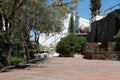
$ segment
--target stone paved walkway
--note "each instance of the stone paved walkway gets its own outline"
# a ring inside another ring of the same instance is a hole
[[[99,60],[90,60],[82,59],[82,57],[77,55],[75,58],[54,58],[50,59],[50,61],[46,63],[42,64],[34,65],[35,66],[29,69],[31,70],[25,69],[15,69],[9,72],[1,73],[0,74],[0,80],[120,80],[120,61],[113,61],[105,60],[107,61]]]

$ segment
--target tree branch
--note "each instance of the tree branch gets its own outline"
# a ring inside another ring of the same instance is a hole
[[[12,20],[17,10],[23,5],[24,1],[23,1],[20,3],[16,1],[15,2],[12,7],[11,13],[8,19],[10,20],[11,18]],[[17,4],[18,3],[20,4]]]

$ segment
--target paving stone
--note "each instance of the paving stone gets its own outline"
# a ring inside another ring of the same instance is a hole
[[[81,55],[76,55],[75,58],[61,58],[55,57],[51,59],[48,63],[40,64],[35,65],[37,66],[32,67],[29,69],[13,69],[12,71],[3,73],[0,73],[0,80],[120,80],[120,62],[118,61],[102,60],[89,60],[83,59]]]

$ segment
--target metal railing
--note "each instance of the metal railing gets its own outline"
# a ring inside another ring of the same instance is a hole
[[[111,12],[116,9],[120,9],[120,3],[118,4],[113,6],[105,10],[104,9],[104,14],[109,14],[107,13]]]
[[[120,9],[120,3],[118,4],[113,6],[105,10],[98,10],[93,14],[96,14],[101,13],[99,14],[104,16],[116,9]]]
[[[105,10],[98,10],[92,14],[99,14],[104,17],[108,14],[114,10],[119,9],[120,9],[120,3],[118,4],[113,6]],[[92,23],[93,22],[93,18],[96,16],[92,16],[90,19]]]

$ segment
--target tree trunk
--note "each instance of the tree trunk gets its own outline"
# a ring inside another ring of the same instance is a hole
[[[2,15],[0,13],[0,31],[1,31],[3,27],[2,20]]]
[[[30,56],[29,51],[27,45],[24,46],[25,49],[27,58],[26,59],[29,63],[30,60]]]
[[[6,59],[6,66],[11,66],[11,57],[12,47],[9,45],[8,47]]]
[[[9,25],[8,20],[6,17],[6,16],[4,16],[5,20],[5,31],[8,32],[9,28],[8,23]]]
[[[29,61],[30,60],[29,53],[28,44],[25,40],[23,35],[22,38],[22,44],[24,47],[26,59],[24,60]]]
[[[6,53],[5,62],[5,66],[11,66],[11,58],[12,46],[10,44],[6,43],[4,44],[5,46]]]
[[[36,41],[39,45],[39,41],[40,35],[38,32],[38,36]]]

